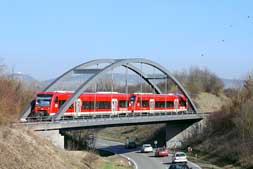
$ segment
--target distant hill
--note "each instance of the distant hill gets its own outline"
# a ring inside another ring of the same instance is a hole
[[[35,88],[40,88],[40,89],[45,87],[55,80],[55,79],[56,78],[43,81],[39,81],[30,75],[21,73],[15,73],[11,75],[9,75],[9,77],[13,77],[15,79],[23,82],[27,85],[33,85],[38,86]],[[85,75],[77,76],[73,75],[69,77],[67,77],[62,81],[60,85],[62,85],[63,82],[67,87],[68,88],[72,88],[72,86],[74,86],[79,85],[90,77],[90,75]],[[234,88],[239,87],[243,85],[243,80],[221,78],[224,84],[224,88]],[[125,82],[126,75],[121,73],[116,73],[114,74],[113,75],[113,79],[118,82],[122,83],[126,83]],[[140,81],[140,79],[137,75],[131,74],[129,74],[128,77],[128,84],[133,84]],[[107,74],[105,77],[107,79],[111,79],[111,75]]]
[[[222,80],[224,84],[224,86],[225,90],[227,88],[234,88],[241,87],[243,84],[243,80],[233,79],[220,79]]]
[[[29,87],[31,87],[35,89],[40,89],[42,85],[41,82],[36,79],[30,75],[18,72],[19,73],[10,74],[7,76],[14,79],[15,80],[19,81],[25,85]]]
[[[15,73],[11,75],[8,76],[15,78],[14,79],[28,82],[37,81],[36,79],[31,76],[27,74],[19,73]]]
[[[63,80],[62,80],[60,85],[63,85],[64,82],[64,86],[68,87],[73,88],[72,86],[81,85],[81,83],[88,79],[91,76],[89,75],[79,75],[77,76],[73,76],[67,77]],[[239,87],[243,85],[243,80],[233,79],[229,79],[221,78],[222,82],[223,81],[225,90],[226,89],[229,88],[234,88]],[[121,84],[125,83],[125,74],[119,73],[114,73],[113,76],[114,81]],[[133,74],[129,74],[128,77],[128,85],[135,84],[140,81],[140,77],[137,77],[139,76]],[[55,80],[56,79],[49,79],[51,80],[41,81],[41,85],[46,86]],[[104,78],[107,79],[111,79],[111,75],[107,74],[106,74]]]

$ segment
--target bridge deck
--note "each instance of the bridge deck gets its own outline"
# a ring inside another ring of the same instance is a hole
[[[100,118],[96,118],[88,119],[82,118],[70,120],[50,121],[28,122],[22,124],[32,129],[37,131],[46,130],[71,129],[78,128],[101,127],[118,126],[129,125],[144,124],[159,123],[163,123],[177,121],[196,121],[196,122],[201,120],[204,118],[199,114],[185,114],[177,115],[179,114],[173,115],[163,115],[159,114],[161,115],[147,115],[143,116],[121,117],[116,117]]]

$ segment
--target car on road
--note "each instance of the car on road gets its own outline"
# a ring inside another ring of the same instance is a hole
[[[171,164],[169,168],[167,169],[193,169],[191,168],[186,164],[178,163],[177,163],[175,164]]]
[[[141,150],[141,152],[145,153],[149,152],[153,152],[153,148],[152,148],[151,144],[143,144]]]
[[[130,141],[125,144],[125,148],[131,149],[132,148],[136,148],[137,146],[137,145],[135,141]]]
[[[187,163],[187,157],[185,153],[183,152],[177,152],[173,154],[172,159],[172,163]]]
[[[169,153],[167,148],[165,147],[160,147],[156,149],[155,152],[155,156],[158,157],[163,157],[168,156]]]

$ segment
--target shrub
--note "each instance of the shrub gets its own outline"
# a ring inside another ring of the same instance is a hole
[[[237,148],[225,150],[231,154],[237,154],[238,156],[237,162],[232,156],[226,156],[226,158],[231,158],[226,161],[233,161],[236,163],[240,163],[244,168],[248,168],[253,167],[252,159],[253,149],[253,88],[253,81],[250,75],[244,82],[244,86],[241,88],[229,90],[226,91],[226,95],[227,95],[231,98],[231,102],[226,105],[222,107],[220,111],[212,114],[207,121],[207,123],[203,130],[200,140],[206,140],[209,146],[216,146],[216,149],[218,149],[226,144],[230,144],[226,147],[232,147],[237,146]],[[223,159],[224,157],[221,153],[219,159]],[[225,138],[226,141],[222,141],[221,138]],[[201,142],[205,144],[205,141]]]
[[[193,97],[197,95],[200,92],[204,92],[211,93],[217,95],[222,91],[223,91],[224,85],[221,79],[216,75],[207,69],[201,69],[198,67],[193,67],[188,70],[189,71],[185,70],[181,72],[175,72],[174,75],[185,87],[190,93]]]
[[[20,115],[20,112],[24,110],[24,109],[30,101],[34,94],[34,91],[24,86],[20,81],[14,80],[13,79],[2,74],[1,76],[0,74],[0,124],[6,124],[11,121],[14,121],[18,119]]]

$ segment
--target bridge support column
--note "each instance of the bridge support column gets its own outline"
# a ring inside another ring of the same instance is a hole
[[[182,121],[170,123],[167,123],[166,129],[165,133],[166,131],[165,139],[166,137],[166,147],[173,148],[175,147],[173,146],[179,146],[181,140],[182,142],[183,138],[182,131],[183,131],[197,121],[193,121],[189,120],[187,121]]]
[[[49,140],[56,146],[60,148],[64,149],[64,137],[65,136],[61,135],[60,130],[46,130],[44,131],[37,131],[37,133],[38,133],[42,136]]]

